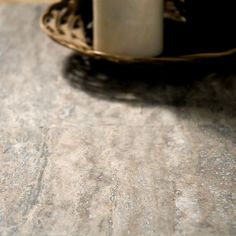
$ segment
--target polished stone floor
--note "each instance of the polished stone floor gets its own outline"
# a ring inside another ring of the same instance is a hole
[[[106,235],[119,236],[123,235],[192,236],[232,236],[236,235],[236,79],[235,60],[207,66],[195,65],[161,66],[125,66],[93,61],[83,58],[56,44],[40,32],[38,21],[45,6],[37,5],[10,5],[0,5],[0,235],[35,235],[39,236],[80,235]]]

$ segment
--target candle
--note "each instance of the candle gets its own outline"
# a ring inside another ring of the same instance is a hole
[[[93,0],[94,30],[94,50],[111,54],[139,57],[152,56],[156,56],[162,53],[163,47],[163,0]]]

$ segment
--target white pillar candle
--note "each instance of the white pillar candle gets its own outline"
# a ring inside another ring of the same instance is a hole
[[[112,54],[138,57],[147,56],[155,56],[161,54],[163,49],[163,0],[93,0],[94,24],[94,50]]]

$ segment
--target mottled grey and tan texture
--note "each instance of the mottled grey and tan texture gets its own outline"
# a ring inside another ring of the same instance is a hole
[[[53,236],[80,235],[106,235],[119,236],[123,235],[192,236],[204,235],[209,236],[236,235],[236,79],[234,65],[216,73],[205,73],[203,68],[198,67],[166,68],[135,68],[93,63],[72,54],[70,50],[65,49],[55,44],[39,31],[38,20],[43,8],[39,6],[22,5],[8,6],[0,6],[0,235],[46,235]],[[147,70],[152,70],[155,74],[151,75]],[[189,73],[182,73],[186,69]],[[183,78],[177,79],[180,74]]]

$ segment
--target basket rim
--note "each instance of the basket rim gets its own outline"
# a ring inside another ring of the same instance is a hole
[[[88,46],[85,42],[80,41],[80,46],[74,44],[72,40],[67,40],[63,39],[59,33],[51,32],[47,29],[46,21],[46,17],[54,10],[55,10],[58,5],[63,3],[61,0],[60,2],[54,3],[49,6],[44,13],[40,18],[40,27],[42,31],[46,34],[54,41],[83,55],[97,59],[103,59],[108,60],[113,62],[130,63],[156,63],[189,62],[194,62],[203,60],[207,60],[221,58],[229,56],[236,54],[236,47],[224,51],[214,52],[207,52],[187,54],[172,56],[162,56],[162,55],[154,57],[139,57],[127,56],[111,54],[103,52],[93,50],[93,48]]]

